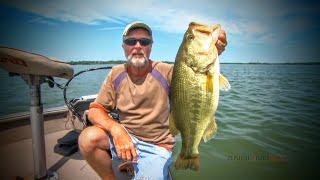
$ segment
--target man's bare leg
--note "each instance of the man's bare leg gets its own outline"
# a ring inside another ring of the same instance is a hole
[[[83,156],[91,167],[95,170],[102,179],[106,179],[111,180],[115,179],[114,172],[113,174],[112,167],[112,161],[110,156],[108,152],[107,151],[110,147],[109,142],[109,138],[105,131],[100,128],[95,126],[90,126],[92,127],[88,127],[82,131],[79,137],[79,142],[78,140],[80,150]]]

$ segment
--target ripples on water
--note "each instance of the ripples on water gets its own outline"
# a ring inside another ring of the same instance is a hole
[[[284,179],[301,179],[301,177],[314,176],[318,164],[320,145],[319,129],[320,125],[319,119],[320,111],[320,65],[264,65],[242,64],[222,64],[221,71],[230,81],[232,88],[229,92],[221,92],[219,105],[216,117],[219,128],[215,138],[207,143],[202,143],[200,147],[201,159],[200,172],[186,171],[173,171],[174,179]],[[18,77],[8,78],[5,72],[0,70],[1,88],[0,100],[2,105],[0,111],[1,115],[28,110],[29,98],[27,85]],[[76,79],[71,83],[68,92],[70,98],[97,93],[104,78],[108,71],[104,70],[88,73]],[[46,85],[42,85],[44,108],[53,107],[63,105],[62,91],[56,88],[51,89]],[[76,72],[97,66],[79,66],[74,66]],[[182,142],[178,139],[175,151],[179,151]],[[58,83],[65,83],[65,80],[57,79]]]
[[[299,179],[302,177],[315,176],[319,158],[320,142],[319,135],[320,95],[319,91],[320,87],[320,65],[277,65],[223,64],[221,68],[223,73],[229,80],[232,87],[229,92],[221,92],[219,105],[216,117],[219,126],[216,138],[206,143],[202,143],[200,147],[201,157],[201,168],[199,173],[179,171],[175,173],[176,180],[186,178],[191,179]],[[179,142],[177,152],[181,146]]]

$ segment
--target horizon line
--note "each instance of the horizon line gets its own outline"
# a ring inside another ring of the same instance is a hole
[[[309,61],[307,62],[220,62],[220,64],[320,64],[320,61]],[[76,60],[72,60],[70,61],[66,61],[67,63],[76,64],[81,64],[81,63],[85,64],[85,63],[89,64],[93,64],[116,63],[124,63],[127,61],[125,60],[80,60],[74,61]],[[169,63],[173,64],[175,62],[173,61],[160,61],[162,62]]]

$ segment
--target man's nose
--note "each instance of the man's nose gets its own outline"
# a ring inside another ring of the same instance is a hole
[[[136,48],[141,48],[142,47],[139,41],[137,41],[137,43],[135,45]]]

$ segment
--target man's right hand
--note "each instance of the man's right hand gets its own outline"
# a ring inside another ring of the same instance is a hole
[[[110,130],[110,134],[112,135],[114,144],[118,155],[120,158],[126,161],[137,161],[138,158],[135,145],[134,144],[128,133],[124,128],[123,126],[117,123],[114,123],[114,124]]]

